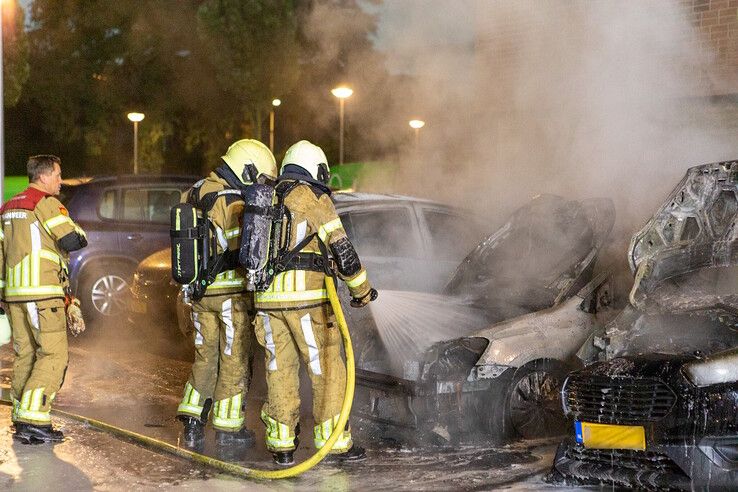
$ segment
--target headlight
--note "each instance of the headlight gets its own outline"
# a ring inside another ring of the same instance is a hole
[[[738,348],[714,354],[707,359],[690,362],[684,365],[682,369],[688,380],[698,387],[704,387],[717,384],[730,383],[738,382]]]

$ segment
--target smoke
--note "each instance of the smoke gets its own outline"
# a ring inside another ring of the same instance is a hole
[[[377,46],[385,53],[389,69],[412,76],[415,85],[412,92],[394,95],[396,103],[382,118],[404,124],[406,141],[398,155],[385,156],[396,165],[394,180],[362,178],[363,189],[387,192],[388,185],[395,191],[471,207],[488,217],[500,219],[539,192],[554,193],[573,198],[608,196],[614,198],[619,219],[615,229],[628,236],[648,217],[689,165],[732,158],[738,151],[733,129],[726,125],[727,110],[705,96],[716,93],[717,78],[713,54],[688,19],[688,12],[680,2],[544,1],[525,0],[516,2],[387,0],[378,12],[381,21]],[[418,150],[406,122],[413,116],[427,121],[420,134]],[[321,16],[323,42],[329,46],[334,32],[327,16]],[[348,68],[347,80],[362,61],[356,59]],[[378,135],[388,141],[397,138],[396,134]],[[362,118],[355,108],[354,119]]]

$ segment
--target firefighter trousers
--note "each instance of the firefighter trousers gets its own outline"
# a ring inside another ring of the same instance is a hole
[[[12,330],[15,356],[11,389],[13,402],[12,421],[43,426],[51,424],[50,410],[52,402],[63,383],[68,361],[67,325],[64,302],[61,298],[32,302],[8,303],[8,315]]]
[[[253,305],[251,300],[241,294],[204,297],[202,300],[193,302],[192,322],[195,328],[194,334],[195,358],[189,379],[185,387],[183,398],[178,408],[178,415],[196,417],[206,422],[210,408],[206,400],[212,401],[212,414],[213,426],[218,430],[228,432],[239,432],[244,424],[244,397],[248,390],[251,377],[251,364],[253,356],[253,331],[249,313]]]
[[[300,359],[305,363],[312,385],[314,428],[314,443],[317,448],[321,448],[332,432],[340,413],[345,390],[346,370],[341,351],[341,336],[330,305],[325,304],[317,307],[292,310],[256,311],[255,330],[257,340],[265,349],[266,376],[268,393],[267,400],[262,408],[261,417],[266,427],[266,446],[271,451],[293,450],[296,446],[295,434],[300,412],[299,381]],[[350,430],[347,426],[342,435],[333,447],[331,453],[346,452],[352,445]]]

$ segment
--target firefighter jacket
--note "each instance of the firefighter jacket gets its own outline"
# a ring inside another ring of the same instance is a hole
[[[68,252],[79,249],[87,245],[85,233],[69,216],[67,210],[57,198],[31,185],[24,191],[14,197],[2,207],[2,245],[0,259],[0,273],[3,277],[0,284],[3,288],[3,301],[8,302],[26,302],[65,297],[65,289],[68,285],[67,268]]]
[[[240,222],[245,202],[236,194],[219,197],[213,206],[208,212],[208,217],[215,227],[217,247],[217,253],[221,254],[227,250],[238,252],[241,233]],[[225,270],[218,274],[214,282],[207,287],[205,296],[231,294],[244,292],[246,288],[246,280],[245,273],[240,267],[236,269]],[[207,194],[213,192],[218,192],[231,188],[227,181],[212,171],[199,188],[193,188],[192,192],[197,192],[197,202]]]
[[[368,294],[371,288],[367,278],[366,270],[361,266],[357,255],[347,236],[330,196],[313,186],[301,183],[286,194],[284,204],[291,216],[291,232],[289,240],[289,249],[293,249],[309,235],[317,235],[299,252],[320,254],[318,240],[322,241],[332,253],[337,265],[337,276],[345,281],[353,297],[360,298]],[[320,305],[328,301],[323,272],[304,270],[287,270],[276,275],[267,291],[254,293],[256,308],[260,310],[301,308]]]

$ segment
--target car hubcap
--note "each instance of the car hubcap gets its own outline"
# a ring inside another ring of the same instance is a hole
[[[124,295],[128,286],[126,280],[119,276],[111,274],[101,277],[93,284],[91,292],[91,299],[96,311],[106,316],[113,316],[122,312],[125,308]]]
[[[513,425],[519,436],[526,438],[535,438],[553,435],[561,431],[563,422],[560,401],[560,386],[557,378],[544,371],[537,371],[531,373],[519,380],[513,390],[510,400],[510,416]]]

